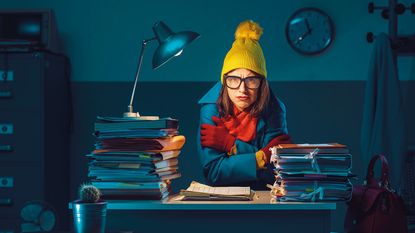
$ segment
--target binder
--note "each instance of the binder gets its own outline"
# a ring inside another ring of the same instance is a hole
[[[98,116],[97,119],[100,121],[95,123],[95,131],[123,130],[128,129],[178,129],[179,123],[177,119],[170,118],[170,117],[166,118],[162,118],[155,120],[142,120],[138,118],[132,118],[102,117]]]
[[[300,180],[281,180],[279,184],[274,186],[272,193],[283,193],[278,198],[279,201],[346,201],[351,199],[352,189],[352,185],[348,179],[342,181],[326,179],[328,180]]]
[[[177,158],[180,154],[181,150],[174,150],[158,152],[138,151],[128,151],[108,150],[94,150],[92,153],[87,155],[87,156],[97,160],[104,161],[118,160],[125,161],[148,161],[165,160],[173,158]]]
[[[341,171],[346,172],[350,172],[352,164],[351,158],[352,158],[351,154],[322,154],[318,153],[311,157],[310,154],[281,154],[277,156],[274,161],[276,168],[283,171],[309,171],[332,172]]]
[[[296,154],[307,153],[311,153],[316,150],[314,149],[319,149],[319,153],[345,154],[349,154],[349,150],[345,145],[337,143],[331,143],[313,144],[306,143],[302,144],[280,144],[273,148],[276,148],[276,153],[279,154]]]
[[[102,139],[98,139],[95,145],[96,149],[100,150],[103,149],[125,151],[139,151],[160,152],[174,150],[180,150],[183,146],[185,142],[185,138],[182,134],[177,136],[175,136],[168,138],[155,139],[139,138],[120,138]]]
[[[95,131],[94,134],[98,139],[125,138],[164,138],[178,135],[178,131],[175,129],[129,129],[125,130],[107,130]]]

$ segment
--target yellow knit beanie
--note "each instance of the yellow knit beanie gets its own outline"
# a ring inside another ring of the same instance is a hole
[[[248,69],[257,73],[265,77],[267,76],[266,65],[265,59],[260,44],[258,42],[264,30],[256,23],[251,20],[247,20],[240,23],[237,28],[235,32],[235,41],[234,41],[231,49],[230,49],[225,57],[221,74],[221,80],[223,84],[223,75],[237,68],[243,68]]]

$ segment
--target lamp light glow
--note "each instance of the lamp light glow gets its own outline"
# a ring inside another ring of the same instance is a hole
[[[183,50],[181,50],[176,54],[173,56],[180,56],[182,54]]]

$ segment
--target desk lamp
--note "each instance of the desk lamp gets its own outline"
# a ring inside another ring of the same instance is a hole
[[[143,59],[144,53],[147,43],[156,40],[160,43],[153,55],[152,64],[153,70],[161,66],[167,62],[172,58],[181,54],[185,46],[187,45],[200,36],[197,32],[185,31],[174,33],[165,23],[161,22],[154,23],[153,30],[155,37],[148,39],[142,40],[142,46],[137,68],[135,78],[135,80],[129,105],[128,106],[128,112],[123,113],[125,118],[136,118],[142,120],[156,120],[160,118],[157,116],[142,116],[137,112],[133,112],[133,101],[138,78],[140,72]]]

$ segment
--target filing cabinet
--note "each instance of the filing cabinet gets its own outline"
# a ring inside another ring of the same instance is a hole
[[[69,92],[68,61],[65,57],[45,52],[0,52],[0,232],[19,232],[21,222],[20,211],[25,204],[32,201],[39,201],[50,204],[57,213],[57,229],[67,229],[69,216],[67,206],[69,199],[69,131],[71,114]]]

